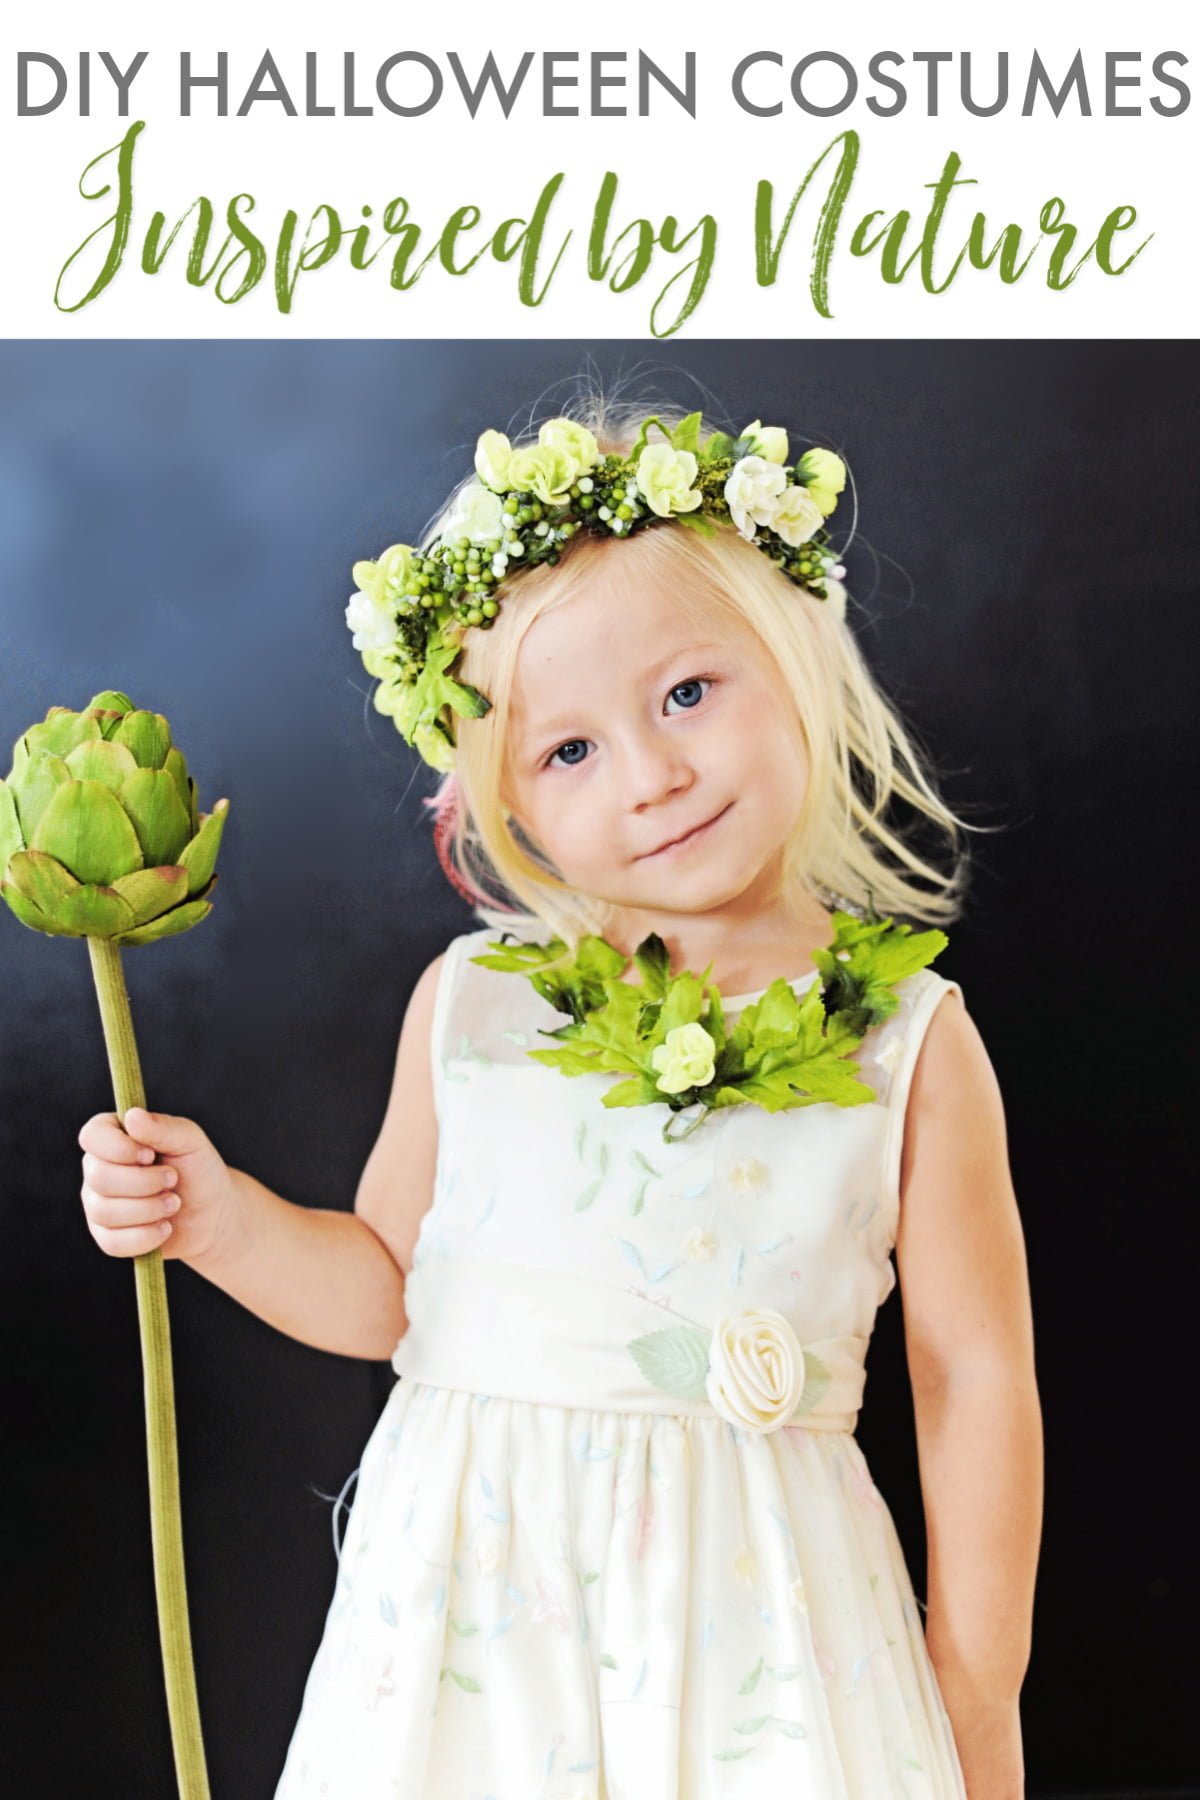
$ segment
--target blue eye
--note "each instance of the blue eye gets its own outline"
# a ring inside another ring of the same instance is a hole
[[[693,678],[678,684],[669,692],[668,701],[675,698],[683,709],[692,709],[698,705],[712,684],[707,678]]]
[[[558,758],[563,759],[559,766],[572,767],[577,766],[585,759],[588,746],[587,740],[569,740],[552,753],[548,760],[548,766],[553,766]]]

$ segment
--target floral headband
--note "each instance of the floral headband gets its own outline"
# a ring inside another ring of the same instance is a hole
[[[630,453],[602,455],[589,429],[563,417],[542,424],[536,445],[514,448],[502,432],[486,430],[477,441],[474,463],[478,478],[457,496],[439,534],[424,552],[402,543],[352,567],[357,589],[344,613],[367,672],[380,681],[373,702],[432,766],[444,771],[454,767],[454,715],[477,719],[489,710],[489,700],[452,676],[466,628],[488,628],[499,612],[498,586],[521,570],[558,561],[565,546],[580,530],[622,538],[665,519],[713,536],[716,521],[732,521],[741,535],[767,554],[791,580],[844,614],[843,570],[829,546],[825,523],[846,483],[845,463],[834,452],[816,447],[789,465],[787,432],[753,421],[736,439],[719,430],[701,439],[702,413],[694,412],[671,430],[653,415],[643,421]],[[647,442],[654,426],[667,441]]]

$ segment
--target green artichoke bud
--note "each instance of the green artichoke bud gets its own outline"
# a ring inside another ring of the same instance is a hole
[[[96,695],[80,713],[55,705],[15,743],[12,770],[0,786],[0,893],[20,921],[47,934],[108,939],[118,945],[146,943],[189,930],[211,911],[215,863],[229,803],[221,798],[207,815],[197,811],[197,787],[162,715],[135,709],[126,694],[107,690]]]

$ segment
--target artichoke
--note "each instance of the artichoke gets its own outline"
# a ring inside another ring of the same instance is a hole
[[[146,943],[189,930],[209,913],[217,879],[214,868],[229,802],[221,798],[207,815],[197,811],[197,789],[163,715],[136,709],[124,693],[104,690],[79,712],[55,705],[17,741],[8,781],[0,781],[0,893],[16,917],[29,927],[47,934],[108,939],[116,946]]]

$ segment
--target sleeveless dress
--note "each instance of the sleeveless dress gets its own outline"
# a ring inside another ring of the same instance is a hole
[[[898,983],[899,1010],[867,1035],[855,1059],[876,1100],[845,1109],[828,1102],[773,1115],[749,1104],[717,1112],[680,1143],[663,1142],[664,1107],[603,1108],[609,1074],[568,1078],[525,1054],[564,1020],[522,976],[473,966],[496,930],[455,938],[445,956],[435,1007],[432,1050],[440,1140],[434,1199],[422,1222],[405,1293],[409,1327],[391,1359],[399,1378],[365,1448],[338,1562],[336,1587],[274,1800],[900,1800],[963,1800],[964,1780],[896,1529],[854,1435],[875,1311],[893,1288],[904,1111],[917,1052],[939,999],[958,984],[924,968]],[[707,1399],[682,1399],[650,1382],[628,1346],[652,1332],[687,1324],[705,1328],[764,1309],[781,1315],[829,1379],[778,1429],[735,1425]]]

